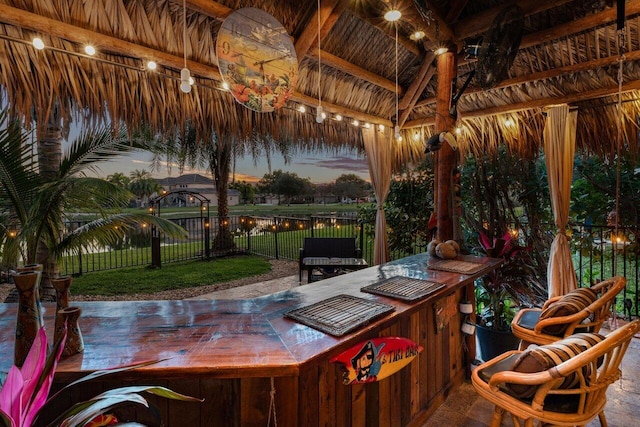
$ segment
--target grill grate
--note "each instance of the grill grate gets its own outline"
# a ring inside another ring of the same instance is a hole
[[[406,277],[395,277],[361,288],[361,291],[400,299],[407,301],[411,301],[423,298],[446,286],[442,283]]]
[[[314,304],[287,312],[286,316],[291,318],[303,324],[335,336],[341,336],[355,329],[368,323],[374,319],[395,310],[396,309],[392,306],[348,295],[338,295]]]
[[[485,265],[481,263],[459,260],[435,260],[431,259],[428,263],[427,267],[430,269],[437,270],[445,271],[463,274],[467,274],[467,275],[476,273],[483,269]]]

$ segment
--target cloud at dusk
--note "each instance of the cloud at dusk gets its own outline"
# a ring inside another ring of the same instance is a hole
[[[346,156],[337,156],[339,157],[327,158],[313,158],[309,157],[302,159],[297,162],[297,165],[306,165],[333,170],[337,170],[346,173],[368,174],[368,166],[365,159],[356,159]]]

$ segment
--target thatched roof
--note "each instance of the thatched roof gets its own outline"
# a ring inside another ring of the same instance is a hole
[[[578,147],[603,155],[614,154],[618,131],[618,42],[615,1],[595,0],[433,0],[397,1],[404,17],[398,23],[397,65],[398,97],[396,93],[396,47],[394,26],[381,17],[392,1],[372,0],[323,0],[318,20],[316,0],[186,0],[187,45],[183,43],[183,0],[0,0],[0,84],[11,108],[20,117],[44,123],[54,105],[70,120],[73,112],[80,112],[78,119],[121,121],[132,127],[144,121],[159,133],[173,133],[188,122],[194,125],[202,138],[207,139],[213,130],[239,141],[267,135],[295,148],[362,147],[360,128],[352,125],[351,120],[391,127],[396,120],[396,101],[405,138],[398,148],[398,161],[411,161],[424,156],[424,138],[435,131],[437,84],[435,46],[446,42],[458,54],[456,86],[460,89],[468,73],[477,65],[473,57],[465,58],[464,47],[479,42],[500,10],[515,2],[525,11],[524,36],[508,76],[492,89],[482,90],[473,81],[458,100],[461,148],[481,152],[503,140],[524,154],[533,155],[541,145],[545,106],[566,102],[579,108]],[[226,17],[241,7],[255,7],[270,13],[288,30],[298,55],[299,75],[297,86],[286,108],[270,113],[256,113],[238,104],[228,91],[223,90],[216,52],[216,37]],[[628,142],[625,148],[637,154],[637,90],[640,86],[640,0],[627,0],[626,5],[623,76],[625,130]],[[188,95],[178,90],[185,49],[189,68],[197,84]],[[319,94],[330,119],[319,125],[314,121]],[[156,72],[145,71],[143,64],[152,58],[160,65]],[[30,43],[33,37],[41,37],[48,48],[37,50]],[[92,44],[99,52],[92,58],[82,53],[85,44]],[[410,35],[419,28],[428,36],[413,42]],[[307,113],[298,112],[298,105],[306,105]],[[320,22],[320,50],[316,41]],[[333,120],[338,113],[346,120]],[[511,117],[513,126],[503,124]]]

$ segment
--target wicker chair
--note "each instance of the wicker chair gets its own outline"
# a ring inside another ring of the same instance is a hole
[[[626,285],[626,278],[617,276],[601,282],[589,288],[597,294],[595,301],[576,312],[568,315],[562,315],[540,319],[542,313],[555,303],[559,302],[564,296],[555,297],[546,301],[542,308],[529,308],[519,310],[512,322],[511,327],[514,335],[521,340],[520,349],[524,349],[531,343],[539,345],[549,344],[571,335],[578,331],[598,332],[603,323],[610,315],[611,306],[615,302],[615,298]],[[555,330],[554,334],[549,332]]]
[[[510,370],[515,360],[525,352],[516,350],[505,353],[479,366],[472,374],[472,383],[477,392],[495,406],[491,427],[500,427],[504,412],[510,413],[514,426],[520,426],[520,422],[524,421],[524,427],[532,427],[535,420],[561,426],[584,426],[598,415],[602,426],[607,427],[604,411],[607,387],[621,377],[620,364],[632,337],[640,328],[640,320],[636,320],[612,332],[600,342],[557,365],[541,372],[523,373]],[[531,398],[516,398],[509,391],[514,384],[518,387],[534,387]],[[569,377],[576,384],[571,388],[560,388]]]

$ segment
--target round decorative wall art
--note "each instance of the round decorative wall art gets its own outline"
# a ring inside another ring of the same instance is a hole
[[[236,100],[246,107],[258,112],[269,112],[283,108],[293,92],[298,76],[298,64],[294,46],[285,28],[271,15],[257,8],[243,8],[235,11],[224,20],[217,37],[216,50],[220,72],[224,81]]]

